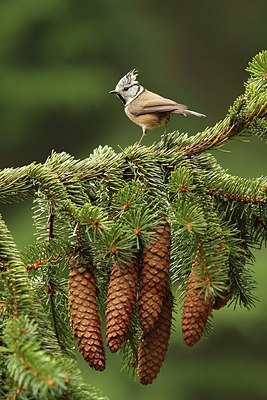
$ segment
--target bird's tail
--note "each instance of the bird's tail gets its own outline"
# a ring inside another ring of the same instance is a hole
[[[206,115],[204,115],[204,114],[193,111],[186,109],[185,111],[184,109],[183,115],[187,116],[188,115],[193,115],[197,117],[206,117]]]

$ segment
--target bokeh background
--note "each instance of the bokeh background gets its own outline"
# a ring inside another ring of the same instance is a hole
[[[223,118],[228,108],[243,89],[243,84],[248,75],[245,71],[248,62],[258,52],[266,48],[267,28],[267,0],[246,1],[242,0],[222,1],[137,0],[133,1],[113,0],[1,0],[0,8],[0,168],[25,165],[33,161],[44,162],[52,150],[69,152],[77,158],[87,157],[96,146],[108,144],[117,150],[138,140],[142,130],[129,121],[124,114],[122,104],[107,92],[113,88],[120,77],[133,68],[140,69],[139,79],[144,86],[165,96],[187,104],[191,109],[208,114],[206,119],[174,117],[169,127],[171,131],[178,129],[193,134]],[[109,357],[107,370],[102,373],[94,372],[80,359],[84,378],[110,396],[111,400],[210,400],[217,399],[267,400],[267,316],[267,293],[266,250],[255,250],[256,262],[254,268],[258,286],[255,292],[259,300],[251,311],[230,308],[222,309],[214,315],[214,332],[193,349],[187,349],[181,340],[179,309],[175,324],[176,328],[165,363],[157,380],[149,387],[142,387],[120,371],[120,360],[118,356]],[[251,178],[267,174],[267,146],[252,137],[248,144],[236,139],[223,148],[229,152],[213,151],[221,164],[232,173]],[[0,208],[20,248],[32,241],[31,214],[31,202]],[[150,133],[143,142],[148,145],[159,138],[162,132],[159,128]]]

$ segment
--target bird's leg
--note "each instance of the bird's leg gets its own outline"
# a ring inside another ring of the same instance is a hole
[[[146,134],[147,131],[146,128],[142,127],[142,131],[143,131],[142,135],[140,139],[137,143],[138,147],[141,143],[141,142]]]
[[[166,122],[165,127],[163,134],[163,144],[166,148],[167,142],[167,124]]]

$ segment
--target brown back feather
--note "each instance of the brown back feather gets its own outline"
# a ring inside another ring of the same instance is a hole
[[[185,114],[185,110],[187,110],[187,107],[185,105],[179,104],[172,100],[165,98],[147,90],[143,92],[127,106],[129,112],[134,115],[138,116],[139,115],[143,115],[148,113],[167,112],[174,112],[180,114]]]

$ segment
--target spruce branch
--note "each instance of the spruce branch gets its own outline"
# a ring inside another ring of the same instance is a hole
[[[192,137],[176,132],[165,134],[161,141],[149,147],[133,145],[117,153],[109,146],[99,147],[86,159],[78,160],[66,153],[53,152],[43,164],[35,163],[19,168],[7,168],[0,172],[0,203],[20,201],[27,197],[33,198],[33,222],[35,230],[35,241],[20,253],[4,221],[0,217],[0,261],[3,284],[0,307],[3,320],[0,331],[3,340],[2,357],[0,364],[1,393],[9,399],[42,398],[90,399],[101,400],[103,396],[83,383],[74,358],[74,337],[88,365],[100,371],[105,368],[105,352],[101,326],[106,324],[108,346],[112,352],[119,351],[124,368],[132,370],[142,384],[151,383],[158,373],[167,351],[172,317],[172,284],[178,285],[178,297],[184,301],[183,326],[185,341],[191,346],[198,341],[209,324],[208,319],[213,310],[219,310],[229,302],[250,308],[255,302],[254,291],[255,285],[251,265],[254,261],[252,249],[267,243],[267,177],[247,179],[229,174],[208,151],[221,146],[228,140],[240,135],[254,135],[266,140],[267,122],[267,52],[263,51],[252,60],[247,69],[250,74],[244,94],[238,97],[223,120]],[[66,269],[70,269],[67,285]]]
[[[212,128],[208,128],[201,133],[195,135],[183,149],[189,157],[191,157],[213,148],[221,145],[226,141],[242,133],[248,132],[253,133],[255,130],[255,125],[260,125],[260,130],[257,128],[257,136],[261,137],[265,137],[266,132],[267,104],[267,81],[266,77],[267,69],[267,64],[266,51],[263,51],[254,57],[247,69],[251,76],[246,85],[245,93],[238,98],[230,109],[228,114],[225,119],[219,122]]]
[[[67,191],[62,183],[55,173],[48,167],[44,165],[40,164],[36,164],[29,167],[28,172],[29,177],[33,180],[33,185],[38,185],[38,187],[43,189],[46,193],[49,198],[55,203],[65,200],[68,196]]]
[[[230,109],[229,115],[223,120],[218,123],[212,128],[208,128],[203,132],[196,135],[195,136],[191,143],[181,149],[190,157],[194,156],[203,152],[220,146],[226,141],[235,137],[236,136],[246,132],[253,132],[255,125],[261,121],[261,130],[258,135],[259,137],[264,136],[266,126],[267,100],[267,94],[262,94],[259,98],[253,99],[254,107],[251,109],[251,103],[252,99],[247,99],[245,95],[239,99],[238,108],[234,110],[235,114],[233,118],[232,116],[233,110]],[[244,114],[244,117],[240,117],[241,114]],[[267,85],[265,83],[265,91]],[[246,105],[248,109],[244,109]]]
[[[37,329],[37,325],[23,316],[21,316],[17,319],[7,321],[4,331],[4,340],[6,347],[1,350],[7,352],[7,367],[11,378],[15,385],[21,388],[26,389],[36,397],[46,399],[54,393],[57,398],[66,388],[66,384],[69,379],[69,372],[62,367],[59,359],[58,361],[51,355],[45,353],[42,349],[37,339],[38,335]]]
[[[20,201],[32,195],[32,183],[29,178],[28,172],[29,166],[17,168],[6,168],[0,171],[0,203],[9,203],[13,201]]]
[[[4,329],[3,336],[4,345],[0,349],[6,360],[7,369],[9,373],[9,390],[6,395],[6,399],[35,398],[40,400],[69,398],[74,400],[83,399],[96,400],[107,399],[97,393],[97,391],[83,384],[80,374],[77,370],[75,361],[68,358],[51,354],[44,351],[40,345],[37,324],[30,320],[25,316],[21,315],[18,319],[11,319],[7,321]]]
[[[208,194],[221,200],[226,199],[224,200],[239,202],[255,204],[265,203],[267,200],[267,177],[262,177],[251,179],[231,175],[218,164],[214,156],[206,153],[199,156],[197,160],[194,163],[195,166],[202,169],[205,182],[205,184],[208,188]]]

